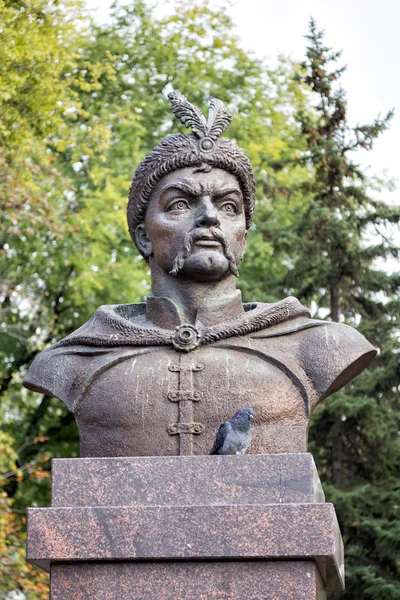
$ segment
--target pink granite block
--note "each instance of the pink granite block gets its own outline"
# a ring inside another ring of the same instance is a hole
[[[333,504],[314,504],[200,506],[172,507],[113,507],[28,509],[28,560],[42,567],[52,561],[132,560],[148,560],[261,559],[316,559],[327,586],[340,590],[342,577],[342,550],[336,517]]]
[[[51,600],[213,600],[325,600],[326,596],[318,569],[313,561],[268,562],[256,561],[214,562],[134,562],[70,564],[53,564],[51,570]]]

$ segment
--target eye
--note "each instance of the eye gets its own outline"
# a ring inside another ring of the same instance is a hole
[[[226,202],[221,206],[221,210],[229,214],[237,214],[238,211],[237,210],[236,204],[233,202]]]
[[[168,207],[168,211],[176,210],[178,211],[182,211],[188,209],[189,207],[187,202],[183,200],[179,200],[172,202]]]

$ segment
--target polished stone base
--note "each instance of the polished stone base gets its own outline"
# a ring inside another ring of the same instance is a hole
[[[313,561],[271,562],[256,560],[255,561],[213,562],[196,562],[182,561],[170,562],[66,564],[51,565],[51,600],[194,600],[326,600],[326,593],[318,569]]]
[[[343,553],[342,542],[333,505],[325,503],[311,454],[157,457],[54,460],[53,465],[52,507],[28,510],[28,560],[51,571],[51,599],[80,600],[84,598],[126,600],[154,598],[196,600],[203,598],[246,600],[262,598],[273,600],[324,600],[326,590],[343,590]]]

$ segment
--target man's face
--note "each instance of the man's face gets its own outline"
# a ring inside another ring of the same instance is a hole
[[[239,183],[235,176],[221,169],[213,169],[209,172],[203,172],[192,167],[174,171],[159,182],[152,195],[145,217],[145,228],[140,231],[139,238],[145,234],[150,244],[152,259],[166,272],[201,281],[215,281],[220,279],[230,271],[235,272],[237,264],[241,261],[245,247],[246,225],[243,198]]]

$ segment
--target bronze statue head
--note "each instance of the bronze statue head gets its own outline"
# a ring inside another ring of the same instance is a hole
[[[222,102],[214,98],[210,99],[209,115],[207,120],[199,109],[193,105],[178,91],[173,91],[169,96],[173,113],[181,120],[184,125],[192,129],[192,134],[176,134],[167,136],[144,159],[138,167],[131,185],[127,214],[130,235],[141,253],[147,258],[147,254],[138,240],[137,228],[144,223],[147,210],[154,192],[160,181],[172,174],[192,167],[192,174],[224,170],[236,179],[242,195],[246,230],[250,227],[253,215],[254,207],[255,184],[252,170],[249,160],[233,140],[218,137],[231,122],[232,117]]]

